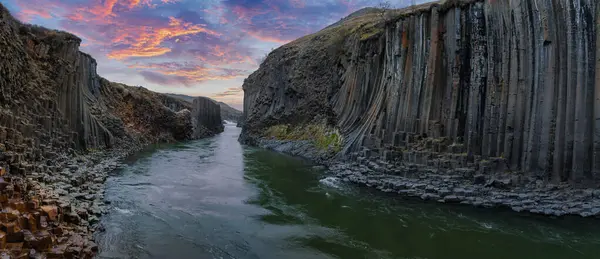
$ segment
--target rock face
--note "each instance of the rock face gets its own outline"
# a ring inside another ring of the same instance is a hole
[[[200,97],[196,105],[139,87],[128,86],[103,79],[96,72],[96,61],[89,55],[78,50],[81,40],[72,34],[19,23],[0,3],[0,204],[2,208],[0,220],[0,258],[92,258],[98,250],[91,235],[98,227],[98,217],[104,213],[103,184],[109,173],[117,167],[116,161],[151,143],[166,141],[180,141],[214,135],[222,131],[219,106]]]
[[[0,177],[0,183],[2,187],[0,191],[0,203],[3,209],[0,213],[0,243],[1,255],[6,258],[92,258],[98,250],[98,246],[92,241],[77,233],[78,224],[81,220],[76,209],[72,208],[69,204],[58,201],[49,197],[39,185],[33,185],[23,182],[21,178]],[[36,191],[38,195],[27,195],[27,191]],[[96,217],[90,214],[89,218]]]
[[[226,120],[232,122],[240,123],[242,118],[242,112],[222,102],[218,102],[219,105],[221,109],[221,116],[223,120]]]
[[[457,0],[428,4],[384,14],[377,12],[363,12],[315,34],[298,39],[270,53],[265,62],[244,83],[245,100],[244,111],[245,124],[241,140],[251,143],[260,141],[264,130],[277,124],[301,124],[324,120],[333,127],[339,128],[344,138],[344,145],[338,157],[395,163],[410,163],[449,168],[471,168],[482,174],[501,171],[523,172],[556,182],[566,181],[574,183],[596,184],[600,176],[600,47],[600,4],[592,0],[559,1],[473,0]]]
[[[220,102],[214,101],[217,102],[221,109],[221,119],[233,122],[241,123],[242,116],[242,112],[234,108],[223,102]],[[183,100],[189,103],[193,103],[196,97],[180,94],[167,94],[168,96],[181,100]]]
[[[195,135],[200,136],[209,132],[221,132],[225,129],[222,123],[221,112],[221,107],[215,102],[209,98],[203,97],[196,97],[193,102],[193,108],[192,119],[197,126]]]
[[[193,125],[192,113],[213,118],[220,114],[207,111],[194,111],[192,106],[173,98],[149,91],[141,87],[132,87],[107,81],[96,74],[96,61],[90,56],[78,50],[81,39],[71,34],[23,24],[13,18],[4,7],[0,4],[0,104],[0,149],[12,172],[25,172],[31,162],[50,160],[58,153],[69,150],[80,151],[110,147],[124,143],[147,143],[161,141],[183,140],[215,134],[220,131],[212,125]],[[195,133],[194,128],[207,127],[202,133]],[[202,123],[209,120],[202,118],[194,120]],[[187,108],[189,112],[179,112]]]

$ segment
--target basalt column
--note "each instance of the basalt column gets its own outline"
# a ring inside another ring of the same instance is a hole
[[[211,134],[215,134],[223,131],[223,126],[221,117],[220,112],[220,106],[212,100],[208,98],[204,97],[199,97],[193,100],[193,104],[192,117],[196,125],[196,134],[206,134],[206,130],[210,132]]]
[[[503,161],[497,170],[527,172],[553,181],[592,182],[600,178],[600,112],[599,3],[594,0],[458,0],[432,3],[397,11],[397,16],[387,19],[368,13],[356,14],[315,34],[304,37],[273,51],[259,69],[246,80],[244,85],[245,97],[244,111],[247,122],[243,135],[256,134],[271,125],[294,123],[295,111],[302,111],[317,118],[334,114],[333,126],[338,127],[344,136],[343,154],[346,158],[363,157],[371,159],[435,165],[443,157],[450,161],[463,155],[466,159],[447,168],[474,167],[480,161]],[[313,89],[329,95],[291,95],[297,89]],[[336,73],[321,74],[321,66],[306,63],[320,60]],[[273,74],[290,66],[294,68],[285,74]],[[306,53],[328,50],[312,57]],[[326,63],[337,58],[337,66]],[[289,103],[284,108],[277,107],[278,103]],[[326,87],[320,87],[320,82],[329,82]]]

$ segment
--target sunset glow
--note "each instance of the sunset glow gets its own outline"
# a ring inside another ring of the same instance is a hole
[[[81,50],[97,58],[99,74],[110,80],[127,84],[143,86],[155,91],[206,96],[229,103],[235,107],[241,108],[243,93],[241,87],[244,79],[258,67],[258,61],[274,48],[307,34],[315,32],[357,10],[367,6],[375,6],[381,1],[375,0],[0,0],[21,21],[70,32],[82,38]],[[405,6],[410,0],[390,1],[396,6]]]

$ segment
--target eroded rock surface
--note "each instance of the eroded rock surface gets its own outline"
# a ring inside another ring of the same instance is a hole
[[[221,118],[224,120],[235,122],[239,123],[241,126],[242,112],[234,108],[223,102],[214,101],[220,106]],[[193,103],[196,97],[180,94],[167,94],[167,96],[173,97],[187,102],[191,104],[192,103]]]
[[[600,4],[590,0],[563,1],[455,0],[428,4],[388,13],[370,9],[351,16],[315,34],[304,37],[281,47],[269,54],[265,62],[244,83],[245,100],[244,107],[245,126],[240,140],[250,143],[274,145],[263,132],[274,125],[305,124],[324,120],[343,134],[344,144],[336,159],[350,161],[370,167],[372,172],[389,173],[388,167],[403,171],[415,171],[410,177],[427,179],[436,175],[459,176],[467,181],[495,181],[488,187],[501,190],[529,186],[537,182],[597,188],[600,180],[600,110],[600,64],[598,39]]]
[[[200,101],[195,105],[139,87],[134,87],[108,81],[96,73],[96,61],[89,55],[79,51],[80,38],[69,33],[23,24],[12,17],[4,6],[0,3],[0,171],[5,177],[0,182],[0,214],[11,217],[0,219],[0,253],[11,253],[16,259],[31,256],[38,258],[87,258],[95,254],[97,247],[88,244],[99,217],[105,211],[102,193],[104,181],[118,159],[151,143],[186,140],[215,135],[223,130],[218,105]]]
[[[227,120],[228,121],[237,123],[241,126],[243,124],[242,119],[242,112],[232,107],[227,104],[222,102],[218,102],[221,108],[221,116],[223,120]]]

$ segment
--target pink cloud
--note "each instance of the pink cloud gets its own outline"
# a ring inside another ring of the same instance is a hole
[[[111,51],[108,55],[109,58],[116,59],[123,59],[133,57],[150,57],[163,55],[171,51],[171,48],[161,45],[165,40],[174,38],[180,36],[202,33],[214,36],[219,36],[219,33],[208,29],[200,25],[185,22],[170,16],[168,25],[160,27],[132,27],[122,31],[117,37],[112,40],[113,43],[123,43],[131,45],[124,49]]]
[[[227,80],[247,76],[248,72],[243,70],[213,67],[208,67],[188,62],[183,63],[175,62],[165,62],[161,63],[139,64],[130,65],[129,67],[137,69],[147,74],[148,71],[157,74],[168,77],[175,80],[166,79],[164,80],[174,81],[186,86],[189,86],[193,84],[210,80]]]
[[[41,17],[45,19],[49,19],[52,18],[52,14],[48,11],[47,10],[31,9],[23,9],[19,14],[18,12],[17,18],[22,21],[25,22],[29,23],[30,22],[37,16]]]
[[[281,39],[273,36],[266,35],[262,35],[261,32],[245,31],[246,34],[252,37],[261,41],[274,43],[283,44],[290,42],[290,40]]]

